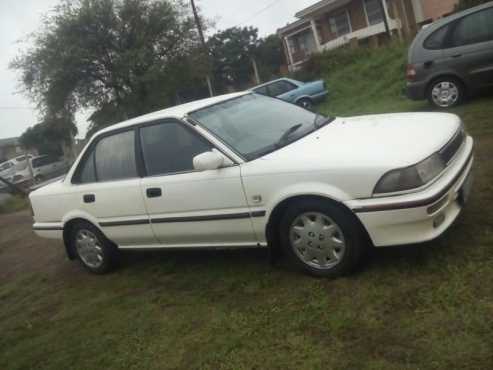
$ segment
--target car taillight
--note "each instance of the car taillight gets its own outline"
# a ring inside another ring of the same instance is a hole
[[[417,74],[415,66],[412,64],[408,64],[407,67],[406,76],[407,80],[411,82],[415,80]]]

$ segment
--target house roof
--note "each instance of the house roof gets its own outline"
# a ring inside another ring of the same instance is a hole
[[[302,10],[294,15],[298,18],[304,18],[323,9],[325,11],[332,10],[344,5],[348,4],[351,0],[322,0]]]
[[[285,26],[278,29],[277,32],[279,34],[284,34],[297,28],[302,26],[306,24],[306,25],[309,24],[309,20],[304,19],[300,19],[288,24]]]
[[[13,138],[8,138],[0,139],[0,147],[13,146],[18,146],[20,145],[18,136]]]
[[[176,118],[181,119],[192,112],[230,99],[251,93],[247,91],[248,92],[242,92],[223,95],[199,100],[184,104],[158,111],[134,118],[108,127],[98,132],[97,135],[127,127],[130,127],[142,123],[169,118]]]

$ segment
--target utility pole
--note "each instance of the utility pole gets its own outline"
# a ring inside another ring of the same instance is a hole
[[[260,78],[256,61],[254,57],[251,58],[254,74],[256,82],[257,85],[261,83],[261,82]]]
[[[380,0],[381,12],[382,10],[384,20],[385,28],[386,32],[390,39],[391,35],[392,37],[391,33],[387,16],[386,6],[384,2],[387,0]]]
[[[203,48],[207,59],[208,65],[210,68],[210,64],[209,51],[206,44],[205,39],[203,32],[202,27],[194,1],[195,0],[191,0],[191,3],[194,16],[196,24],[199,34]],[[210,96],[214,96],[212,84],[212,82],[209,74],[207,74],[206,78]]]

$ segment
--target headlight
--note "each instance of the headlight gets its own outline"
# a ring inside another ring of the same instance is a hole
[[[387,193],[391,193],[409,190],[421,187],[429,182],[441,173],[445,169],[445,165],[439,154],[436,153],[416,165],[409,167],[390,171],[380,179],[375,188],[374,193],[378,194]]]

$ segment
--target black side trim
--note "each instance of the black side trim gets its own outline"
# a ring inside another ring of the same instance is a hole
[[[113,221],[99,223],[101,227],[129,226],[134,225],[143,225],[153,223],[170,223],[187,222],[210,221],[218,220],[241,219],[253,217],[263,217],[266,215],[266,211],[256,211],[249,213],[248,212],[242,213],[230,214],[208,215],[201,216],[179,217],[157,218],[153,218],[150,220],[145,220],[141,219],[137,220]]]
[[[183,217],[157,218],[151,219],[151,223],[167,223],[188,222],[209,221],[222,220],[237,219],[241,219],[253,217],[263,217],[266,215],[266,211],[258,211],[249,213],[248,212],[242,213],[232,214],[210,215],[199,216]]]
[[[63,229],[62,227],[58,227],[44,226],[33,226],[32,228],[33,230],[46,231],[62,231]]]
[[[266,215],[266,211],[256,211],[251,213],[251,217],[257,218],[258,217],[264,217]]]
[[[122,226],[141,225],[149,224],[151,222],[147,219],[141,219],[137,220],[133,220],[119,221],[101,222],[99,223],[101,227],[109,227]]]
[[[402,209],[417,208],[431,205],[439,200],[446,195],[464,173],[467,168],[471,162],[473,155],[472,150],[465,163],[459,172],[454,177],[446,187],[438,193],[431,197],[420,200],[388,204],[376,205],[369,206],[365,207],[357,208],[353,210],[356,213],[361,213],[376,212]]]

